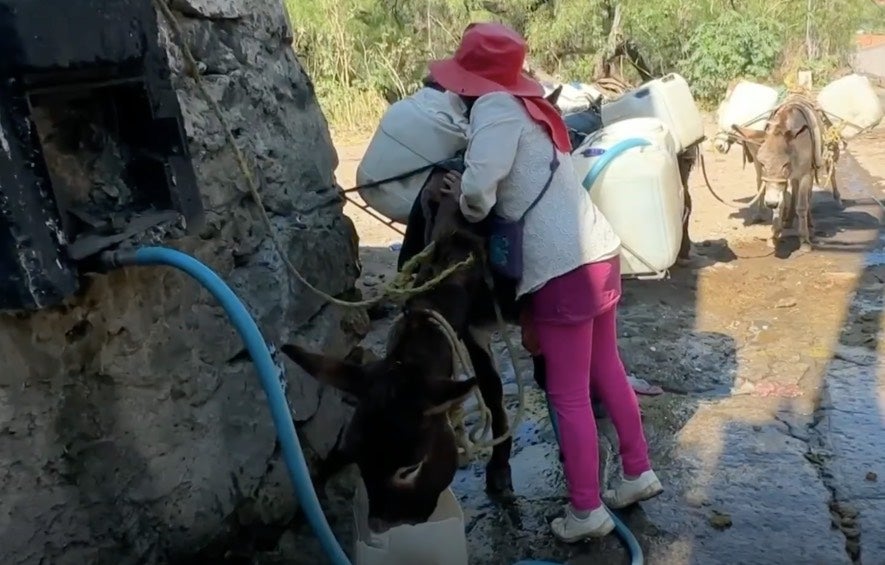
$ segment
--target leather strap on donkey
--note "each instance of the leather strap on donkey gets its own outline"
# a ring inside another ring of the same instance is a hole
[[[820,170],[824,170],[824,178],[832,182],[834,169],[840,155],[840,148],[847,145],[840,135],[840,127],[835,126],[825,111],[810,97],[800,93],[792,93],[777,110],[789,105],[795,107],[802,113],[810,127],[814,151],[813,156],[813,167],[815,183],[820,185]]]
[[[829,120],[826,116],[820,109],[815,101],[802,94],[791,94],[784,102],[779,109],[789,106],[794,106],[802,113],[810,127],[810,132],[812,136],[813,148],[813,167],[817,177],[817,171],[825,161],[824,132],[832,126]]]

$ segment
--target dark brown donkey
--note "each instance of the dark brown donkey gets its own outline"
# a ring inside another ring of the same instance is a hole
[[[828,143],[825,147],[822,133],[829,124],[816,107],[801,96],[795,96],[788,99],[775,110],[764,131],[760,132],[738,127],[740,133],[752,144],[758,145],[755,156],[761,176],[763,194],[762,203],[773,212],[771,246],[776,246],[784,230],[792,227],[794,218],[798,218],[798,232],[801,251],[806,252],[812,249],[813,227],[811,204],[813,186],[821,167],[826,167],[827,177],[835,202],[842,208],[841,197],[836,183],[834,163],[838,160],[839,142]],[[831,152],[832,158],[825,158],[825,152]]]
[[[356,463],[365,483],[369,502],[369,516],[376,530],[402,523],[424,522],[433,511],[439,494],[453,481],[458,462],[456,439],[445,414],[460,403],[478,386],[492,417],[492,432],[496,438],[507,432],[507,415],[503,402],[503,388],[489,345],[491,335],[480,328],[496,319],[482,257],[472,266],[454,273],[433,289],[406,302],[399,325],[391,333],[386,356],[378,362],[360,365],[312,353],[294,345],[282,345],[282,351],[312,376],[357,398],[356,410],[329,473],[346,464]],[[435,245],[433,257],[418,273],[417,285],[435,276],[439,271],[474,254],[483,254],[485,239],[465,223],[436,221],[431,232]],[[427,314],[428,309],[443,315],[466,346],[477,378],[462,382],[453,380],[454,358],[448,340]],[[509,461],[512,441],[508,439],[495,446],[486,470],[486,489],[492,494],[508,494],[513,491]],[[460,218],[460,214],[445,214],[451,199],[443,199],[436,217]],[[505,309],[508,319],[515,319],[513,300]],[[429,186],[440,184],[443,173],[436,173]],[[437,190],[427,192],[438,198]]]
[[[518,317],[514,282],[493,276],[487,269],[485,259],[486,240],[481,226],[470,224],[461,216],[457,203],[441,194],[445,170],[436,168],[430,176],[412,213],[399,264],[403,264],[429,242],[435,243],[432,256],[419,272],[415,284],[421,284],[471,255],[477,258],[471,267],[455,272],[432,290],[407,300],[399,329],[392,332],[384,359],[363,366],[313,353],[288,343],[280,349],[311,376],[356,398],[356,409],[339,450],[326,462],[316,478],[318,486],[343,467],[355,462],[365,483],[369,502],[369,518],[377,527],[427,521],[441,492],[453,481],[458,461],[456,439],[445,413],[463,401],[477,385],[491,416],[491,432],[496,439],[508,432],[508,419],[503,400],[503,387],[491,349],[491,330],[497,328],[496,300],[505,321],[516,324]],[[486,470],[486,490],[493,495],[512,495],[511,462],[512,439],[508,437],[494,446]],[[474,381],[456,382],[452,380],[454,361],[449,342],[424,311],[436,311],[447,320],[465,346],[476,375]],[[543,381],[543,365],[536,359],[536,380]],[[547,97],[554,104],[560,87]],[[420,226],[411,226],[413,219],[422,221]]]

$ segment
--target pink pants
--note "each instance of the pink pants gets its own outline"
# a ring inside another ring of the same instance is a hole
[[[566,316],[565,320],[554,320],[547,316],[535,317],[533,326],[539,347],[544,356],[547,370],[547,392],[557,417],[566,478],[573,507],[577,510],[595,509],[601,505],[599,479],[598,441],[596,424],[591,405],[591,394],[599,398],[611,418],[618,435],[624,475],[635,476],[651,469],[637,398],[629,382],[618,351],[616,321],[616,304],[607,305],[602,311],[582,320],[577,316]],[[534,312],[549,310],[550,302],[556,302],[555,293],[545,293],[542,288],[533,298]],[[604,269],[603,263],[591,266],[591,272]],[[560,278],[576,278],[578,274],[567,274]]]

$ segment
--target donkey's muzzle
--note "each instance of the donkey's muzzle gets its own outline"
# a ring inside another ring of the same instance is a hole
[[[783,201],[784,195],[786,189],[787,181],[783,179],[763,178],[764,183],[764,195],[763,202],[766,207],[771,209],[775,209],[779,207]]]

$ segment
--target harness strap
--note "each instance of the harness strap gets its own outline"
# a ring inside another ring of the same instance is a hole
[[[376,187],[391,182],[404,179],[421,173],[444,164],[451,159],[446,159],[437,162],[431,163],[409,171],[383,179],[366,183],[347,189],[341,190],[345,194],[361,190],[362,189]]]

